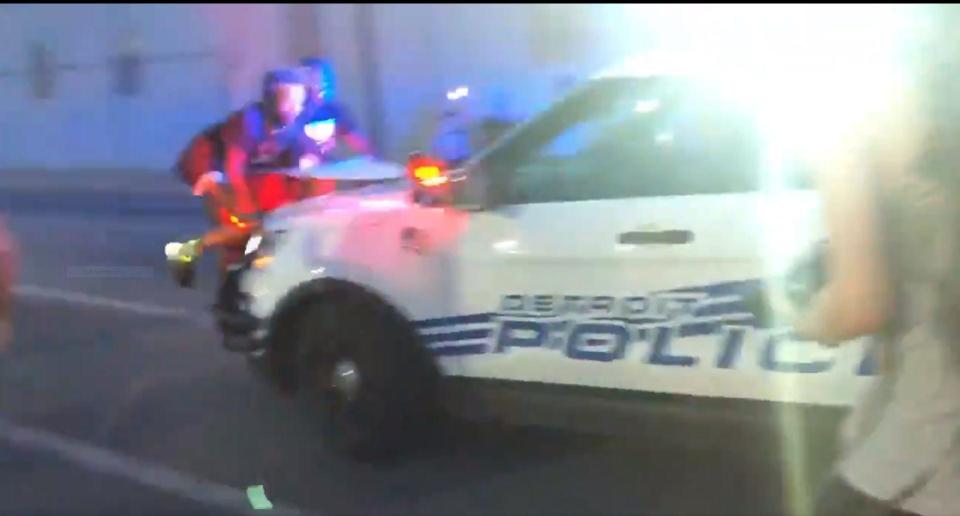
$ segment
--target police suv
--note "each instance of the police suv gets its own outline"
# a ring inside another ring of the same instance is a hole
[[[428,429],[441,401],[490,414],[502,409],[517,417],[562,424],[590,425],[610,414],[698,403],[694,413],[730,417],[730,407],[835,407],[848,405],[873,368],[869,346],[858,342],[835,350],[792,339],[788,330],[766,324],[748,302],[768,278],[777,277],[823,235],[817,200],[800,167],[785,157],[746,97],[687,71],[632,63],[596,76],[539,115],[517,127],[454,171],[424,156],[413,157],[406,168],[381,163],[382,182],[297,203],[274,212],[248,246],[244,267],[237,271],[242,299],[236,313],[221,316],[227,336],[255,343],[250,360],[322,416],[326,442],[356,455],[383,452]]]

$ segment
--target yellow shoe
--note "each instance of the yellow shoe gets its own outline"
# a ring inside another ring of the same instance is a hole
[[[186,288],[193,287],[195,276],[196,263],[201,255],[199,243],[199,239],[194,239],[183,243],[177,242],[168,243],[165,248],[165,252],[168,265],[175,282],[180,286]]]

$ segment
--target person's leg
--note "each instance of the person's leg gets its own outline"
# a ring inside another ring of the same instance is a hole
[[[208,212],[215,227],[201,238],[203,249],[217,248],[218,252],[218,287],[214,305],[214,309],[232,310],[235,300],[234,289],[231,282],[230,268],[242,260],[246,241],[249,236],[249,230],[245,227],[238,227],[230,218],[230,213],[221,208],[221,203],[208,199]]]
[[[850,486],[844,479],[838,476],[833,476],[822,487],[817,499],[814,512],[814,516],[916,516],[911,513],[890,507],[886,504],[867,495]]]
[[[232,246],[221,248],[218,272],[218,288],[214,307],[218,310],[223,310],[229,312],[235,312],[238,307],[237,305],[239,290],[238,278],[236,274],[231,274],[232,267],[239,263],[243,255],[243,249]]]
[[[244,246],[251,233],[257,229],[259,223],[255,220],[246,220],[242,221],[236,218],[225,206],[229,204],[229,195],[219,190],[215,190],[206,195],[204,199],[207,215],[212,227],[201,239],[201,245],[202,249],[216,248],[221,249],[230,248],[234,249],[239,248],[241,253]]]
[[[222,279],[230,265],[237,263],[242,259],[245,245],[251,231],[259,225],[256,221],[246,224],[235,224],[229,212],[221,208],[221,203],[209,194],[204,196],[204,202],[208,219],[213,227],[202,236],[180,243],[172,243],[167,248],[167,258],[177,282],[184,287],[192,287],[197,264],[203,255],[212,250],[218,251],[218,265],[219,275]]]

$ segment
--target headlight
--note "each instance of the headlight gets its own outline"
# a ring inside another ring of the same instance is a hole
[[[254,268],[261,268],[267,266],[273,259],[277,243],[284,231],[268,231],[255,234],[248,239],[245,250],[245,255]]]
[[[249,255],[257,251],[260,247],[264,237],[260,234],[255,234],[249,238],[246,245],[244,254]]]

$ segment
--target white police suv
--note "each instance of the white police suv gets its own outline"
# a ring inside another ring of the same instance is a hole
[[[855,343],[837,350],[791,339],[788,331],[763,324],[744,301],[822,236],[817,197],[804,182],[801,166],[791,166],[746,97],[684,70],[626,66],[595,77],[452,172],[426,157],[414,157],[406,170],[395,166],[393,179],[291,205],[274,213],[250,244],[245,266],[237,272],[242,300],[236,313],[222,316],[226,333],[260,345],[250,357],[322,416],[327,442],[355,454],[382,452],[425,430],[440,400],[455,391],[458,408],[511,409],[514,415],[580,424],[599,422],[604,414],[703,400],[702,406],[842,406],[849,403],[874,366],[868,346]]]

